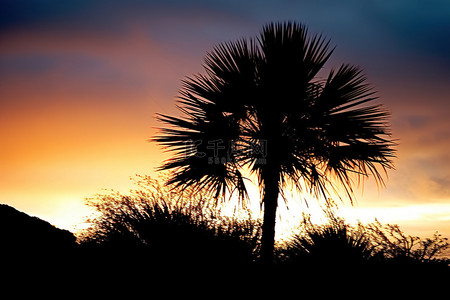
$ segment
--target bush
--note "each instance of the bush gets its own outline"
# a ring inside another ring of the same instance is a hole
[[[128,195],[123,195],[119,193],[113,193],[106,195],[99,195],[95,198],[88,201],[88,205],[96,209],[96,217],[89,220],[91,226],[79,235],[79,243],[85,251],[93,253],[108,253],[110,262],[132,263],[149,265],[153,267],[201,268],[206,267],[210,268],[238,266],[246,266],[255,260],[260,237],[260,224],[250,218],[241,219],[236,216],[229,217],[225,216],[217,209],[218,205],[209,201],[202,194],[195,194],[188,190],[172,190],[161,185],[158,180],[154,180],[149,177],[141,177],[138,183],[142,189],[133,191]]]
[[[377,220],[375,222],[365,226],[365,232],[370,238],[375,250],[375,255],[391,261],[418,262],[435,262],[441,260],[441,255],[444,255],[450,246],[447,238],[443,238],[441,234],[436,233],[430,238],[423,239],[417,236],[406,235],[400,228],[398,225],[387,224],[383,225]]]
[[[436,233],[433,237],[424,239],[404,234],[398,225],[387,224],[383,225],[378,221],[365,225],[360,223],[353,226],[349,224],[334,211],[330,205],[325,209],[325,213],[328,218],[328,224],[318,225],[311,222],[310,216],[305,214],[296,234],[292,238],[279,248],[279,265],[294,267],[302,267],[308,270],[315,269],[329,269],[352,270],[356,269],[369,271],[376,268],[385,270],[400,267],[405,273],[408,268],[424,269],[429,267],[449,273],[448,264],[449,260],[441,257],[450,246],[447,239]]]
[[[211,202],[205,195],[188,190],[170,189],[160,184],[160,180],[155,180],[146,176],[138,181],[139,189],[132,191],[127,195],[115,192],[101,195],[89,200],[88,204],[96,210],[96,214],[89,221],[90,227],[78,234],[79,249],[86,264],[91,268],[116,274],[131,269],[135,271],[147,271],[164,270],[179,274],[185,270],[189,276],[196,270],[204,272],[205,277],[225,271],[238,272],[244,270],[260,271],[257,264],[261,229],[261,222],[252,218],[248,209],[242,218],[237,215],[227,216],[222,213],[220,204]],[[284,244],[277,247],[275,268],[269,268],[267,273],[253,273],[252,275],[270,274],[269,278],[276,278],[280,283],[289,274],[297,272],[302,279],[308,278],[311,271],[315,274],[341,274],[350,271],[356,274],[366,274],[381,270],[386,274],[394,270],[405,272],[427,274],[437,270],[449,273],[448,261],[440,257],[449,247],[448,240],[437,234],[427,240],[403,234],[398,225],[383,225],[377,221],[366,225],[361,224],[351,225],[338,215],[332,207],[327,207],[325,211],[329,222],[323,225],[313,224],[309,216],[305,215],[296,233]]]
[[[348,224],[342,219],[334,216],[330,216],[328,224],[322,225],[316,225],[311,222],[310,216],[305,215],[301,223],[298,233],[294,234],[279,250],[280,263],[289,265],[319,268],[327,267],[331,267],[335,268],[352,265],[356,265],[368,261],[373,254],[374,247],[361,226],[353,227]]]

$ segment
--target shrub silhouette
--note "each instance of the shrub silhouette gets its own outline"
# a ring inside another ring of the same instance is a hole
[[[406,235],[397,224],[381,224],[377,219],[374,223],[368,224],[365,228],[366,234],[370,236],[370,239],[375,249],[376,255],[393,262],[403,262],[408,263],[433,262],[440,261],[441,257],[445,256],[450,248],[450,245],[447,238],[442,237],[442,235],[436,232],[431,238],[426,238],[424,239],[417,236]]]
[[[436,233],[433,237],[424,239],[414,236],[406,235],[398,225],[382,224],[378,221],[365,225],[360,223],[356,225],[350,225],[328,205],[325,212],[329,222],[323,225],[313,224],[309,215],[304,215],[303,219],[297,232],[283,246],[278,248],[278,264],[291,269],[304,268],[308,271],[328,272],[332,271],[341,273],[356,272],[357,276],[370,274],[374,276],[381,271],[385,274],[392,276],[416,276],[421,277],[432,272],[434,276],[450,275],[449,260],[443,256],[450,247],[447,239]]]
[[[90,199],[89,204],[95,208],[98,214],[96,218],[90,219],[91,227],[83,231],[78,238],[83,249],[100,253],[108,253],[116,262],[125,259],[130,263],[129,258],[133,257],[133,262],[141,264],[149,264],[154,267],[201,268],[212,268],[244,266],[248,265],[254,261],[259,243],[260,228],[259,223],[248,218],[241,220],[235,216],[229,217],[220,214],[220,210],[215,210],[215,206],[200,194],[194,194],[187,190],[170,190],[148,176],[141,179],[140,184],[145,186],[145,190],[133,191],[131,195],[123,195],[119,193],[114,193],[107,195],[99,195],[94,199]]]
[[[221,213],[220,207],[210,201],[201,194],[188,189],[171,189],[160,184],[160,180],[144,176],[138,182],[140,189],[132,191],[129,195],[113,192],[109,194],[100,195],[88,201],[89,205],[96,209],[97,215],[89,220],[91,226],[77,235],[81,250],[90,255],[93,260],[103,260],[104,265],[136,265],[142,267],[150,265],[154,268],[180,269],[184,268],[211,269],[248,267],[259,259],[261,227],[261,221],[253,219],[250,215],[240,218],[236,215],[229,217]],[[279,245],[276,254],[278,267],[314,269],[342,269],[381,266],[404,265],[435,265],[446,266],[447,262],[438,256],[450,247],[448,241],[437,233],[431,238],[423,239],[404,234],[398,225],[382,224],[377,221],[368,225],[359,224],[354,226],[349,224],[329,205],[325,210],[329,223],[322,225],[313,224],[309,215],[305,215],[297,232],[283,245]]]
[[[288,259],[290,264],[300,264],[307,260],[309,265],[313,264],[322,266],[353,265],[362,263],[370,258],[373,251],[373,247],[368,237],[360,230],[356,230],[352,228],[341,219],[331,219],[329,224],[321,225],[314,225],[310,220],[310,218],[306,218],[303,222],[303,232],[294,235],[291,240],[287,243],[287,247],[282,253],[283,259]]]
[[[306,214],[296,233],[284,244],[277,246],[275,266],[259,265],[260,253],[261,221],[248,216],[224,216],[220,207],[203,196],[188,189],[171,189],[158,183],[163,182],[144,175],[138,183],[141,188],[126,195],[116,192],[101,195],[89,200],[88,204],[96,209],[96,214],[89,221],[92,226],[78,234],[79,252],[83,261],[74,268],[96,270],[94,278],[102,278],[110,274],[133,276],[144,274],[170,275],[171,280],[200,284],[216,282],[227,279],[230,274],[238,275],[250,282],[267,281],[271,289],[285,288],[300,281],[313,283],[316,278],[325,281],[324,273],[330,275],[335,283],[366,280],[378,280],[380,276],[391,279],[401,276],[405,278],[431,276],[436,279],[443,274],[442,279],[449,275],[448,261],[439,257],[449,246],[446,239],[437,234],[430,239],[422,239],[404,234],[397,225],[382,225],[379,221],[369,224],[350,225],[329,205],[325,211],[329,222],[322,225],[314,224]]]

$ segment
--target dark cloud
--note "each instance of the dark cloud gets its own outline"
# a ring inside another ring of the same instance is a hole
[[[369,57],[371,52],[386,56],[395,54],[402,57],[438,59],[449,63],[450,42],[447,38],[450,34],[450,2],[442,0],[435,0],[424,3],[404,0],[396,1],[333,1],[329,0],[309,1],[215,1],[198,0],[189,2],[176,0],[154,1],[132,0],[128,1],[106,0],[91,1],[87,0],[67,1],[50,0],[44,1],[4,0],[0,12],[0,30],[4,31],[16,28],[43,28],[57,30],[61,28],[101,30],[105,33],[119,34],[121,28],[134,21],[139,20],[152,24],[152,18],[161,20],[161,16],[168,18],[152,30],[173,36],[175,29],[181,34],[175,37],[188,39],[190,35],[200,32],[216,35],[219,40],[221,36],[227,36],[227,27],[233,23],[213,22],[220,14],[230,16],[230,20],[244,20],[249,24],[261,25],[270,21],[296,20],[309,24],[313,31],[323,32],[333,38],[344,50],[355,49],[353,53],[364,53]],[[182,28],[176,25],[193,18],[198,18],[198,27]],[[245,26],[236,27],[228,28],[241,35],[249,33]],[[178,18],[179,22],[173,20],[174,15]],[[209,21],[201,22],[202,18]]]
[[[381,20],[385,22],[385,27],[391,30],[398,40],[402,42],[405,46],[410,46],[414,51],[423,52],[426,54],[436,56],[442,56],[447,60],[449,60],[448,54],[450,49],[450,42],[447,38],[450,34],[450,2],[446,1],[432,0],[425,3],[417,1],[374,1],[374,12]]]
[[[59,1],[55,0],[43,1],[11,0],[4,0],[2,3],[2,8],[0,11],[0,30],[4,31],[18,28],[35,27],[41,27],[58,24],[61,25],[67,24],[74,22],[81,24],[84,21],[96,20],[93,18],[88,18],[92,9],[89,1],[79,0],[81,1]]]

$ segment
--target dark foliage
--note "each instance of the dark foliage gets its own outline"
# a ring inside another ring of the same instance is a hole
[[[280,184],[289,178],[297,187],[302,184],[323,192],[331,182],[325,177],[333,175],[347,190],[351,190],[350,174],[371,175],[382,181],[377,165],[383,168],[391,168],[394,152],[387,121],[389,113],[379,105],[373,103],[376,98],[374,92],[359,68],[344,64],[336,70],[332,70],[326,80],[314,79],[330,56],[329,42],[319,35],[309,35],[305,26],[295,23],[267,24],[257,39],[244,39],[219,45],[204,58],[206,74],[187,78],[180,93],[179,107],[185,118],[159,114],[159,119],[171,127],[162,128],[162,134],[154,139],[175,154],[160,168],[178,170],[168,182],[183,186],[188,185],[216,192],[217,196],[225,193],[226,189],[237,190],[241,197],[245,197],[246,190],[240,170],[244,166],[249,166],[259,177],[262,185],[265,163],[259,163],[262,156],[260,142],[265,141],[270,144],[267,155],[274,158],[279,166]],[[211,141],[220,141],[220,146],[214,154],[211,150]],[[227,158],[211,163],[211,158]]]
[[[115,260],[120,261],[124,259],[132,263],[149,265],[153,268],[201,269],[218,270],[224,267],[244,267],[254,261],[259,240],[260,227],[257,221],[253,221],[248,218],[242,219],[220,215],[201,194],[193,194],[187,190],[170,190],[160,185],[157,181],[144,177],[141,182],[145,182],[146,190],[135,191],[130,195],[122,195],[118,193],[107,195],[100,195],[95,199],[90,199],[90,205],[96,209],[99,215],[90,221],[92,226],[80,234],[80,243],[84,251],[90,251],[104,253],[114,256]],[[110,263],[115,264],[114,259]]]
[[[391,168],[395,150],[388,123],[389,112],[376,102],[375,93],[358,67],[345,64],[330,71],[326,79],[319,78],[318,74],[333,52],[328,41],[323,36],[310,34],[304,25],[293,22],[284,22],[265,25],[258,37],[220,44],[206,55],[204,67],[206,73],[185,78],[177,104],[182,117],[159,114],[158,118],[165,126],[154,139],[174,155],[162,165],[160,169],[175,171],[167,183],[180,187],[192,187],[208,192],[216,198],[224,198],[226,194],[236,192],[243,201],[248,197],[243,170],[249,169],[257,178],[265,215],[263,223],[262,255],[268,264],[272,262],[277,201],[287,184],[291,183],[301,191],[308,190],[318,196],[328,197],[330,190],[335,191],[336,184],[341,185],[351,200],[353,181],[371,175],[383,185],[383,172]]]
[[[313,224],[309,216],[305,216],[297,233],[278,250],[278,265],[286,271],[293,272],[302,270],[302,274],[310,272],[316,274],[340,274],[345,277],[332,277],[336,281],[369,279],[400,280],[409,279],[413,280],[440,279],[450,278],[450,261],[448,257],[450,246],[447,239],[436,233],[433,237],[424,239],[414,236],[406,235],[398,225],[387,224],[383,225],[377,221],[367,224],[350,225],[328,206],[325,212],[328,218],[329,222],[323,225]]]
[[[291,264],[300,265],[305,262],[309,265],[328,266],[333,265],[343,267],[347,265],[351,265],[360,264],[370,259],[373,252],[373,248],[369,239],[361,230],[355,230],[341,220],[335,219],[331,219],[329,223],[325,225],[314,225],[308,217],[303,221],[303,225],[300,233],[294,235],[288,243],[286,248],[281,250],[280,256],[282,260]]]
[[[254,295],[253,286],[261,286],[260,293],[295,291],[300,286],[321,284],[329,288],[320,293],[342,293],[343,286],[365,285],[369,288],[379,285],[388,288],[390,282],[418,282],[422,285],[448,279],[450,275],[449,260],[441,256],[449,247],[448,241],[437,234],[428,240],[406,235],[395,225],[383,225],[378,222],[366,225],[349,225],[332,211],[328,210],[329,222],[323,225],[314,224],[309,217],[305,217],[296,234],[284,244],[279,245],[276,254],[276,264],[270,267],[259,264],[260,222],[250,218],[226,217],[205,199],[186,190],[170,190],[159,185],[157,181],[144,177],[140,180],[144,188],[126,195],[115,193],[100,195],[89,201],[97,210],[97,214],[92,216],[90,228],[79,233],[78,247],[54,247],[68,240],[66,235],[53,235],[50,239],[34,237],[42,249],[53,249],[46,255],[40,252],[27,258],[22,251],[3,258],[12,263],[9,270],[3,262],[3,272],[12,276],[27,276],[33,280],[72,280],[82,275],[85,284],[100,288],[109,287],[111,291],[144,284],[156,289],[159,284],[186,288],[186,294],[226,287],[226,291]],[[15,245],[31,255],[33,249],[23,243]],[[40,273],[46,269],[45,277]]]
[[[276,282],[282,287],[297,280],[312,282],[318,278],[331,276],[334,281],[375,279],[381,276],[392,279],[401,276],[405,278],[422,278],[431,272],[434,278],[446,278],[449,274],[448,260],[440,256],[449,246],[447,240],[438,235],[426,240],[406,235],[395,225],[383,225],[379,223],[350,225],[330,208],[326,210],[329,222],[323,225],[314,224],[306,215],[298,230],[286,243],[278,246],[276,252],[276,264],[271,267],[259,264],[259,247],[261,223],[247,218],[224,217],[217,208],[198,194],[194,194],[189,190],[170,190],[149,177],[143,177],[141,182],[145,188],[127,195],[116,193],[99,196],[90,203],[101,213],[91,220],[92,227],[82,233],[79,241],[89,266],[102,272],[129,272],[139,270],[149,270],[186,276],[186,280],[195,280],[191,276],[203,276],[207,273],[213,273],[216,278],[241,275],[246,277],[247,283],[265,279],[273,290]]]

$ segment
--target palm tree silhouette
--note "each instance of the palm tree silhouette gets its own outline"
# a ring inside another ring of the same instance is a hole
[[[305,26],[294,22],[266,24],[257,39],[243,39],[218,45],[205,58],[205,75],[195,75],[184,80],[178,101],[178,108],[184,116],[180,117],[158,114],[158,119],[167,125],[154,139],[174,153],[173,157],[165,162],[159,170],[175,170],[168,183],[177,186],[191,186],[211,192],[218,199],[236,191],[242,201],[248,198],[243,172],[246,168],[256,175],[264,209],[261,255],[263,261],[270,263],[273,259],[276,214],[279,198],[287,184],[293,183],[300,191],[308,190],[316,196],[324,196],[327,200],[330,189],[342,186],[351,200],[353,179],[373,175],[378,183],[383,184],[382,171],[391,168],[394,151],[387,121],[389,113],[378,104],[374,104],[375,94],[358,67],[343,65],[336,70],[331,70],[325,80],[316,77],[334,50],[329,48],[329,42],[320,35],[309,35]]]

